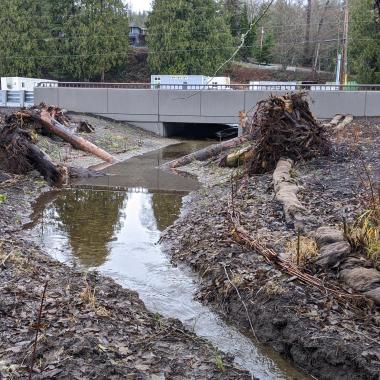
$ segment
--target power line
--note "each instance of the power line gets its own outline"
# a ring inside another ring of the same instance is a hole
[[[57,40],[86,39],[103,38],[107,39],[114,38],[129,37],[129,33],[120,33],[116,35],[98,34],[79,35],[65,36],[52,36],[28,38],[27,41],[40,41],[47,42]],[[282,31],[282,33],[276,33],[276,37],[286,34],[291,30],[305,24],[286,24],[280,29],[289,28]],[[204,29],[189,29],[190,32],[194,32],[204,34],[210,33],[210,30]],[[7,38],[7,41],[25,41],[25,35],[20,35],[19,37]],[[214,33],[224,34],[228,34],[231,29],[223,30],[211,31]],[[166,36],[172,33],[157,33],[149,34],[148,32],[148,36]],[[358,23],[356,21],[356,25],[370,25],[373,23],[372,20],[367,20],[369,21]],[[324,23],[324,25],[335,25],[337,26],[341,23],[339,22]],[[269,24],[266,28],[270,30],[272,29],[272,25]],[[246,30],[234,29],[235,31],[239,31],[246,32]],[[354,22],[352,19],[349,23],[350,24]]]
[[[88,57],[113,56],[118,55],[123,56],[130,55],[130,52],[108,52],[106,53],[100,53],[78,54],[66,54],[48,55],[26,56],[0,56],[1,59],[26,59],[51,58],[74,57]],[[222,47],[193,48],[164,50],[148,51],[148,54],[177,53],[180,52],[188,52],[203,51],[226,50],[233,49],[237,46],[224,46]],[[304,41],[297,41],[291,42],[279,43],[276,45],[293,45],[309,43],[332,43],[342,39],[339,38],[332,39],[318,40]],[[243,45],[244,48],[248,48],[259,47],[256,43],[255,45]],[[372,40],[368,37],[366,38],[355,39],[358,41]]]

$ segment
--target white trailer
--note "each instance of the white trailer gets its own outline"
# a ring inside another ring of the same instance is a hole
[[[250,81],[249,86],[250,90],[256,91],[265,90],[274,91],[278,90],[295,91],[297,87],[297,82],[287,82],[265,81]]]
[[[58,81],[49,80],[43,79],[32,78],[20,77],[1,77],[1,90],[14,91],[34,91],[34,89],[39,83],[46,82],[53,86],[58,84]]]
[[[151,75],[151,88],[155,89],[188,90],[215,89],[225,89],[230,88],[230,77],[211,77],[200,75]]]

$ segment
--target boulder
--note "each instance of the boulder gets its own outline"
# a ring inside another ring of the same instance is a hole
[[[380,287],[378,287],[374,289],[366,292],[365,291],[364,295],[370,298],[374,301],[377,306],[380,306]]]
[[[340,274],[342,280],[348,284],[349,286],[357,291],[363,292],[367,292],[375,289],[380,287],[380,272],[373,268],[358,267],[353,269],[347,269],[343,270]]]
[[[333,267],[343,260],[350,252],[351,248],[349,243],[345,241],[340,241],[335,243],[324,245],[320,250],[320,254],[316,261],[316,265],[320,267],[327,268]]]
[[[333,244],[331,243],[341,242],[345,240],[344,235],[342,231],[334,227],[322,227],[318,228],[315,234],[315,238],[318,246],[320,248],[326,245]]]

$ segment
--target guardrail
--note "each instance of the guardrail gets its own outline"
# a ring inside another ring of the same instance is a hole
[[[33,106],[34,104],[34,91],[26,91],[24,90],[20,91],[4,90],[0,90],[0,106],[5,107],[16,107]]]
[[[380,91],[380,85],[376,84],[353,84],[347,85],[325,84],[286,84],[276,85],[272,84],[268,85],[254,84],[221,84],[215,85],[207,84],[203,85],[195,84],[162,84],[140,83],[115,83],[93,82],[61,82],[57,83],[45,82],[41,82],[37,87],[47,87],[52,88],[56,87],[71,88],[91,88],[134,89],[177,90],[232,90],[255,91]]]

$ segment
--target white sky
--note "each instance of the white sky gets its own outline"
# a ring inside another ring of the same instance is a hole
[[[141,12],[145,10],[146,11],[151,9],[151,1],[153,0],[127,0],[127,4],[129,4],[133,10],[133,11],[138,12],[140,11]]]

